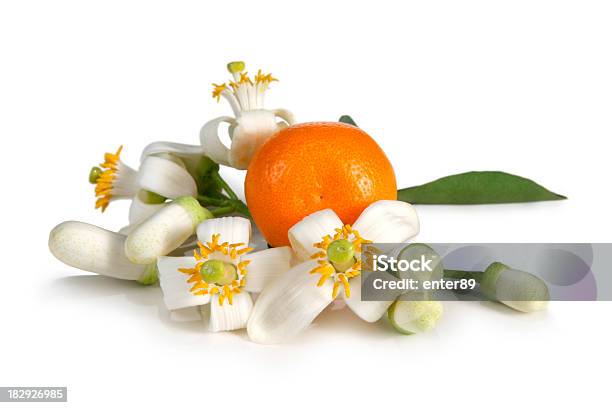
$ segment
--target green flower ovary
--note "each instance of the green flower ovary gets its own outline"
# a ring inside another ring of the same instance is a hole
[[[327,249],[327,256],[329,260],[335,268],[338,271],[342,272],[350,268],[355,262],[355,251],[352,243],[346,239],[339,239],[331,242]]]
[[[220,260],[209,260],[203,263],[199,271],[203,280],[208,283],[212,283],[220,285],[227,285],[237,278],[237,274],[236,267],[232,264],[224,262]]]

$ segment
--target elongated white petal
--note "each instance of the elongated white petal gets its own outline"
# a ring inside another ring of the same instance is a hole
[[[379,320],[385,313],[393,301],[361,301],[361,277],[359,276],[350,280],[351,293],[349,298],[343,293],[344,298],[347,305],[358,317],[367,322],[374,322]]]
[[[243,292],[233,295],[233,304],[231,305],[226,301],[220,306],[218,300],[218,295],[215,296],[210,304],[210,315],[209,330],[213,332],[235,330],[245,328],[253,307],[253,303],[250,294]]]
[[[288,247],[277,247],[243,255],[241,261],[249,260],[250,262],[247,267],[248,274],[246,278],[246,282],[245,291],[259,293],[272,281],[288,271],[291,267],[292,250]]]
[[[193,284],[187,282],[190,276],[179,271],[179,268],[193,268],[197,261],[192,257],[160,257],[157,263],[159,274],[159,280],[163,295],[165,305],[170,310],[178,309],[205,304],[210,301],[210,295],[194,295],[190,290]]]
[[[325,209],[314,213],[306,217],[288,230],[288,237],[292,247],[299,259],[304,261],[310,259],[311,255],[320,251],[312,245],[321,241],[324,236],[329,235],[333,236],[336,228],[340,228],[344,225],[335,212],[330,209]]]
[[[229,160],[230,149],[223,144],[219,135],[219,125],[225,122],[231,125],[235,123],[235,119],[227,116],[223,116],[214,119],[206,123],[202,128],[200,132],[200,140],[205,154],[217,163],[228,166],[230,165],[230,158]]]
[[[293,113],[285,109],[276,109],[272,111],[275,115],[276,117],[280,117],[282,119],[289,125],[291,125],[295,123],[295,119]]]
[[[152,143],[145,147],[141,156],[141,161],[144,161],[148,156],[155,155],[163,153],[170,153],[174,154],[178,156],[200,156],[205,154],[202,146],[196,145],[191,145],[169,142],[160,141]]]
[[[276,116],[272,111],[260,109],[243,112],[235,121],[237,125],[233,132],[231,149],[229,153],[229,162],[231,166],[240,169],[246,169],[254,155],[263,143],[280,130],[287,126],[283,123],[277,123]]]
[[[247,328],[249,336],[253,341],[260,343],[278,343],[293,337],[308,327],[311,323],[332,301],[332,293],[333,285],[330,278],[321,286],[316,286],[321,275],[308,273],[319,264],[315,261],[307,261],[296,266],[280,276],[268,285],[258,298],[248,323]]]
[[[155,262],[157,258],[168,254],[177,248],[189,238],[195,231],[197,225],[205,219],[213,217],[209,211],[200,206],[196,199],[190,197],[180,197],[157,212],[137,226],[127,237],[125,244],[125,254],[133,263],[147,264]]]
[[[374,203],[367,207],[353,225],[353,228],[358,231],[363,238],[374,242],[383,243],[395,243],[404,242],[418,234],[419,230],[419,221],[416,211],[413,206],[405,202],[390,200],[382,200]]]
[[[139,279],[146,269],[146,265],[137,265],[129,261],[124,254],[124,244],[126,237],[120,234],[109,231],[90,224],[74,221],[67,221],[56,226],[51,232],[49,238],[49,247],[53,255],[65,264],[87,271],[120,279],[135,280]]]
[[[219,234],[220,236],[219,242],[227,242],[231,244],[237,243],[241,243],[245,245],[249,244],[251,233],[251,224],[248,219],[240,217],[224,217],[220,218],[209,219],[201,223],[197,228],[197,235],[199,240],[204,243],[211,241],[214,234]]]
[[[195,197],[197,194],[197,187],[193,177],[189,174],[185,168],[174,162],[163,158],[153,156],[149,156],[143,161],[139,170],[139,183],[141,188],[155,193],[161,196],[174,199],[183,196],[190,196]]]
[[[150,217],[155,213],[164,207],[166,204],[163,203],[159,204],[149,204],[144,201],[143,196],[147,194],[142,189],[133,199],[129,211],[129,222],[131,226],[139,224],[146,219]]]

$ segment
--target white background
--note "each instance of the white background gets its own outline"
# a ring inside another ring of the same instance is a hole
[[[103,153],[124,144],[124,161],[137,167],[140,149],[156,139],[196,144],[201,124],[230,110],[210,97],[211,82],[226,81],[225,62],[242,58],[251,69],[262,68],[280,78],[268,95],[268,108],[290,108],[300,121],[333,120],[347,112],[382,145],[395,167],[401,188],[466,170],[498,169],[530,177],[570,199],[562,202],[470,207],[419,207],[423,242],[610,242],[610,149],[612,96],[612,6],[606,1],[432,1],[424,2],[257,1],[209,2],[103,1],[3,1],[0,7],[0,137],[2,141],[2,269],[0,273],[0,385],[69,386],[69,405],[85,407],[121,405],[216,406],[319,406],[361,404],[412,406],[594,406],[608,400],[612,306],[608,303],[560,303],[541,315],[523,315],[479,303],[449,304],[436,331],[421,336],[399,336],[383,322],[369,326],[345,311],[327,311],[307,333],[285,346],[265,347],[248,342],[243,333],[207,334],[199,323],[173,324],[161,303],[160,290],[86,274],[57,262],[47,250],[48,231],[59,222],[72,218],[117,230],[127,222],[127,202],[113,203],[104,215],[93,210],[94,198],[86,177],[91,166],[100,162]],[[241,190],[242,173],[227,171],[233,185]]]

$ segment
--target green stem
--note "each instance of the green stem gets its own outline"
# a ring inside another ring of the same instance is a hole
[[[232,206],[225,206],[227,207],[222,207],[216,208],[209,211],[214,215],[212,216],[218,217],[224,215],[231,214],[229,213],[235,212],[236,209]]]
[[[200,203],[206,206],[206,205],[210,205],[220,207],[228,205],[230,201],[228,199],[222,198],[218,198],[207,196],[202,195],[198,195],[197,198]]]
[[[449,279],[473,279],[480,284],[483,276],[483,272],[477,271],[470,271],[458,270],[444,269],[444,278]]]
[[[227,193],[230,198],[234,200],[238,200],[238,196],[236,194],[227,183],[220,175],[217,171],[215,171],[211,173],[211,177],[214,181],[219,186]]]

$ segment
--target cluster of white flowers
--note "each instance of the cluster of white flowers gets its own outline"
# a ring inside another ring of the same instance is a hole
[[[264,95],[270,83],[277,80],[269,74],[258,73],[250,79],[244,69],[244,63],[236,62],[227,65],[234,79],[228,83],[214,84],[213,97],[227,99],[236,117],[215,118],[202,127],[200,145],[185,145],[168,142],[155,142],[145,148],[137,171],[120,160],[122,146],[114,153],[106,153],[102,164],[91,169],[89,180],[95,185],[96,207],[104,211],[114,199],[130,199],[129,225],[115,233],[93,225],[75,221],[62,222],[50,232],[49,245],[51,252],[61,261],[76,268],[120,279],[136,280],[143,284],[160,284],[165,304],[172,315],[182,319],[205,319],[211,332],[246,328],[251,340],[262,343],[277,343],[290,338],[307,328],[316,317],[338,297],[359,317],[368,322],[378,321],[388,311],[393,324],[402,332],[422,331],[434,326],[441,313],[441,304],[429,300],[404,303],[361,300],[361,245],[376,242],[406,243],[419,232],[419,220],[413,207],[405,202],[389,200],[375,202],[365,208],[353,225],[345,225],[334,211],[327,209],[310,214],[288,230],[289,246],[252,251],[252,228],[247,208],[219,174],[219,164],[245,170],[258,147],[277,132],[294,123],[292,114],[285,110],[267,110],[263,108]],[[492,298],[503,292],[496,286],[505,266],[491,269],[484,287]],[[224,122],[228,124],[231,146],[224,146],[219,135],[219,125]],[[506,303],[515,308],[529,310],[541,306],[530,303]]]

